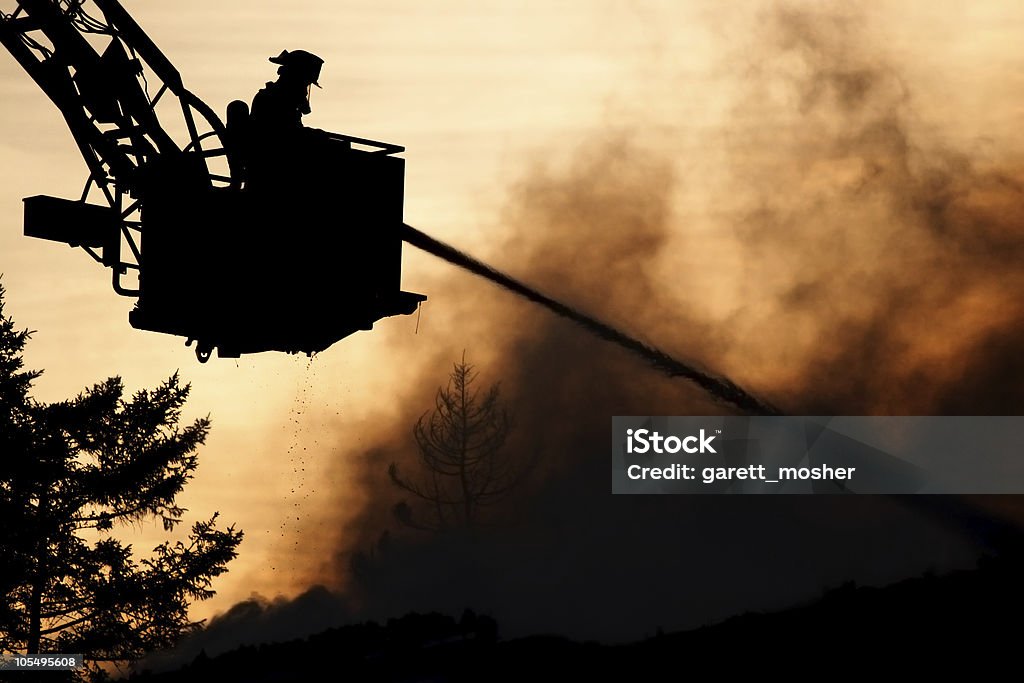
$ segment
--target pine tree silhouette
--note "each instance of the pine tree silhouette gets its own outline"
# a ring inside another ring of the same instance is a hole
[[[399,521],[410,527],[435,531],[457,528],[472,528],[479,523],[483,509],[504,499],[521,482],[529,467],[504,448],[510,429],[510,419],[500,399],[500,386],[495,384],[482,393],[472,386],[478,376],[463,354],[462,361],[454,364],[447,386],[438,389],[435,398],[435,409],[421,416],[414,427],[421,471],[418,476],[406,476],[400,472],[397,463],[390,464],[389,474],[393,484],[424,502],[425,516],[417,517],[408,503],[402,502],[395,506],[394,512]]]
[[[93,668],[82,676],[102,679],[101,663],[124,664],[155,648],[165,647],[199,626],[186,615],[190,602],[212,597],[211,582],[235,556],[243,533],[232,526],[221,530],[216,523],[217,515],[194,524],[186,540],[161,543],[148,558],[137,559],[130,548],[110,534],[117,525],[158,517],[169,532],[182,521],[185,510],[174,502],[198,466],[197,448],[203,443],[211,426],[208,417],[181,426],[181,411],[190,392],[176,374],[152,390],[143,390],[126,399],[121,378],[109,378],[69,400],[48,404],[31,399],[30,389],[39,372],[25,370],[22,353],[31,333],[17,330],[3,309],[3,291],[0,287],[0,556],[0,652],[84,654]]]

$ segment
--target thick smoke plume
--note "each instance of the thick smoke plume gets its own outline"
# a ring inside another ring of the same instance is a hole
[[[695,348],[701,362],[760,390],[795,414],[936,414],[967,411],[1014,413],[1022,407],[1020,365],[997,351],[1020,339],[1020,306],[1013,298],[1021,279],[1020,185],[1013,167],[981,164],[918,130],[911,89],[856,17],[785,8],[767,14],[752,49],[732,63],[740,92],[722,129],[705,137],[726,171],[708,179],[694,178],[679,167],[678,142],[625,135],[589,143],[566,168],[540,165],[512,191],[505,219],[513,238],[500,253],[532,286],[628,329],[643,331],[669,351]],[[485,333],[493,361],[484,369],[516,396],[517,432],[513,446],[547,463],[531,487],[479,537],[427,539],[398,534],[380,545],[364,535],[361,569],[349,586],[355,600],[378,615],[414,608],[491,608],[517,633],[548,628],[590,637],[636,637],[660,624],[677,627],[801,599],[842,580],[879,581],[970,561],[974,541],[945,506],[914,506],[913,501],[832,499],[614,498],[608,495],[606,435],[611,414],[709,414],[722,410],[556,320],[481,291],[472,300],[475,311],[500,310]],[[725,270],[732,292],[695,296],[702,270]],[[408,458],[415,446],[392,440],[380,460]],[[384,477],[375,476],[382,509],[396,500]],[[695,192],[714,210],[702,213],[679,203]],[[700,264],[702,252],[719,255],[711,264]],[[680,261],[692,267],[682,273],[669,266]]]
[[[1024,317],[1018,292],[1024,281],[1024,169],[1008,159],[976,159],[971,150],[952,149],[918,122],[913,88],[887,60],[880,45],[868,42],[869,29],[857,17],[784,9],[775,13],[763,37],[765,47],[747,67],[748,94],[735,109],[737,118],[758,122],[721,138],[733,163],[723,189],[733,196],[728,216],[745,283],[733,320],[739,353],[756,348],[760,357],[788,370],[767,386],[804,414],[1018,414],[1024,407],[1024,367],[1015,351],[1024,339]]]

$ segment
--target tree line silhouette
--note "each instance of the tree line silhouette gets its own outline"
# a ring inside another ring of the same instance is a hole
[[[460,620],[440,614],[411,614],[384,623],[364,622],[330,629],[303,639],[239,648],[212,658],[202,652],[193,662],[175,671],[158,673],[142,672],[128,679],[133,683],[175,683],[198,680],[228,680],[251,683],[351,680],[397,683],[409,681],[492,682],[546,680],[676,681],[706,672],[725,677],[785,674],[799,677],[890,676],[905,672],[917,678],[963,670],[972,678],[1014,670],[1019,652],[1019,615],[1024,603],[1024,591],[1018,578],[1024,565],[1019,554],[987,558],[978,568],[909,579],[884,587],[858,586],[851,582],[829,589],[816,600],[776,612],[744,614],[692,630],[667,633],[652,623],[648,638],[621,644],[582,642],[554,635],[537,635],[505,640],[497,637],[497,622],[469,612]]]

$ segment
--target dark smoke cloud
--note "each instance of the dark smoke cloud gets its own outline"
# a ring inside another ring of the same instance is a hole
[[[726,190],[733,198],[731,217],[741,261],[746,264],[747,298],[752,303],[737,313],[742,348],[766,347],[795,371],[782,386],[773,386],[792,411],[815,414],[1019,414],[1024,406],[1022,365],[1011,350],[1024,340],[1024,317],[1017,292],[1024,283],[1024,167],[972,160],[970,152],[951,149],[916,127],[912,92],[854,17],[785,9],[770,15],[763,40],[768,47],[749,68],[750,95],[737,106],[738,119],[769,121],[768,131],[756,126],[723,139],[736,163]],[[764,134],[771,134],[771,147],[764,146]],[[753,330],[778,330],[767,337]]]
[[[490,609],[513,635],[547,629],[606,640],[639,637],[657,627],[683,628],[747,609],[778,608],[846,579],[878,583],[921,571],[969,563],[975,552],[972,540],[925,513],[896,501],[877,499],[811,499],[611,498],[607,492],[607,425],[612,414],[713,413],[720,409],[692,389],[662,380],[621,353],[538,311],[518,310],[513,325],[494,325],[493,338],[503,349],[487,371],[515,391],[518,431],[514,448],[542,452],[546,475],[483,537],[417,541],[405,537],[377,550],[351,588],[371,614],[378,617],[411,609]],[[696,352],[712,366],[751,341],[714,330],[695,309],[681,308],[664,293],[672,284],[656,278],[658,259],[679,242],[672,204],[677,175],[671,157],[624,138],[588,144],[568,169],[538,168],[513,190],[506,219],[518,236],[501,253],[542,290],[631,329],[650,330],[665,347]],[[770,212],[778,185],[815,160],[807,147],[782,148],[783,160],[758,170],[745,139],[730,154],[745,192],[732,185],[722,191],[726,207],[745,225],[729,244],[742,251],[751,281],[766,287],[772,315],[807,316],[813,321],[829,312],[834,291],[816,292],[848,255],[841,234],[817,235],[843,220],[844,206],[823,207],[823,198],[798,193],[781,199],[790,213]],[[822,143],[862,155],[878,148],[865,164],[888,163],[898,119],[887,126],[865,112],[862,127],[880,132],[853,133],[836,143],[837,130],[821,130]],[[913,254],[894,243],[875,245],[866,230],[846,241],[865,240],[863,269],[893,276],[873,284],[879,293],[898,298],[900,259]],[[880,193],[896,170],[885,166],[855,191],[834,184],[822,190],[851,204],[865,194]],[[842,76],[842,100],[873,94],[872,70],[854,64],[854,73]],[[815,330],[818,344],[855,354],[868,331],[847,339]],[[786,392],[790,410],[811,409],[819,396],[787,386],[767,390]],[[782,319],[758,340],[776,352],[785,343],[788,321]],[[839,382],[834,404],[851,412],[861,409]],[[810,92],[799,105],[803,115],[814,119],[815,95]],[[801,373],[816,365],[824,352],[799,359]],[[829,396],[830,379],[821,378],[819,395]],[[899,88],[893,89],[889,103],[900,106]],[[779,15],[780,34],[793,19]],[[415,451],[408,442],[392,458]],[[809,224],[829,215],[827,226]],[[387,485],[377,490],[387,500]]]
[[[724,177],[693,181],[722,224],[714,246],[739,289],[738,303],[724,316],[710,316],[704,302],[686,299],[697,284],[663,266],[697,240],[677,219],[681,171],[671,140],[660,151],[631,135],[591,141],[568,167],[537,165],[511,192],[505,218],[509,238],[497,264],[558,299],[572,303],[657,345],[713,367],[793,414],[869,414],[1020,413],[1024,403],[1019,262],[1024,241],[1020,169],[976,160],[969,150],[949,150],[915,126],[913,89],[870,37],[867,17],[781,7],[755,22],[759,33],[729,65],[739,94],[728,122],[703,141],[726,165]],[[457,332],[453,326],[411,375],[392,417],[378,425],[372,448],[355,447],[336,454],[339,461],[359,463],[366,502],[323,580],[344,589],[356,615],[379,618],[427,608],[457,613],[467,606],[494,614],[506,635],[553,631],[583,638],[630,639],[656,630],[694,626],[742,611],[784,607],[846,580],[877,584],[923,572],[971,565],[981,543],[955,506],[919,505],[912,499],[825,497],[610,496],[607,437],[612,414],[716,414],[722,409],[690,385],[660,377],[625,353],[466,275],[455,273],[432,291],[458,299],[450,319],[473,319]],[[416,460],[410,430],[464,347],[485,384],[500,380],[517,423],[510,447],[538,459],[535,475],[475,536],[435,538],[402,531],[389,512],[399,497],[386,478],[387,463],[398,461],[408,472]],[[355,552],[363,552],[358,575],[350,573]],[[1012,498],[999,500],[1004,512],[1018,510]]]

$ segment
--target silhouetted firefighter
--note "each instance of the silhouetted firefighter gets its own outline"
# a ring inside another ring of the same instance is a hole
[[[252,193],[303,193],[309,184],[307,168],[321,157],[318,147],[345,144],[331,139],[329,135],[320,130],[303,127],[302,117],[311,112],[309,97],[312,85],[320,87],[318,81],[323,62],[321,58],[303,50],[285,51],[269,60],[279,65],[277,80],[266,84],[254,97],[248,122],[243,132],[237,139],[240,155],[244,159],[246,187]],[[233,132],[238,129],[237,114],[229,113],[229,129]]]
[[[310,90],[312,86],[321,87],[318,82],[324,60],[314,54],[301,50],[289,51],[285,50],[275,57],[270,57],[270,62],[280,65],[276,82],[269,82],[254,97],[251,109],[251,118],[254,129],[260,133],[272,135],[281,131],[293,131],[300,128],[302,124],[301,117],[311,112],[310,101]]]

